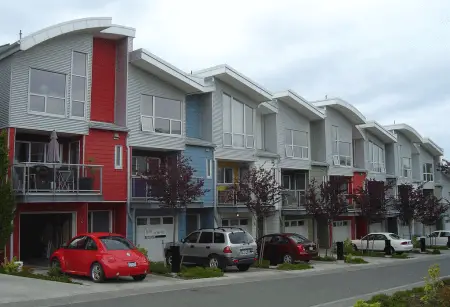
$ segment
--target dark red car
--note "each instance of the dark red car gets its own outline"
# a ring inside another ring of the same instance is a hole
[[[270,260],[272,265],[276,265],[280,263],[293,263],[297,261],[302,261],[309,262],[314,257],[318,255],[317,244],[298,234],[292,233],[278,233],[276,234],[272,234],[266,235],[260,238],[257,243],[258,245],[258,255],[262,255],[263,259]]]
[[[121,276],[131,276],[134,280],[139,281],[144,280],[150,268],[148,259],[127,239],[123,235],[108,233],[89,233],[76,236],[66,245],[58,249],[51,255],[50,260],[52,267],[59,267],[62,272],[71,274],[89,276],[95,282],[100,282],[110,278],[117,278]]]

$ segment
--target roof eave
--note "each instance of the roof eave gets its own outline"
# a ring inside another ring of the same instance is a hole
[[[366,129],[371,133],[373,134],[382,141],[386,144],[395,143],[397,142],[397,138],[395,136],[385,129],[382,126],[375,122],[368,122],[365,124],[357,126],[362,129]]]
[[[439,157],[444,155],[444,153],[443,149],[436,145],[431,139],[427,138],[423,138],[423,144],[431,154],[435,157]]]
[[[354,125],[361,125],[366,123],[366,120],[363,114],[356,109],[355,107],[343,100],[338,98],[334,98],[336,99],[332,99],[326,100],[313,102],[313,105],[317,107],[329,107],[334,109],[341,113]],[[351,115],[350,117],[349,112]]]
[[[421,135],[413,128],[408,125],[404,124],[398,124],[394,125],[390,125],[384,126],[385,129],[389,131],[398,131],[402,133],[413,143],[419,143],[419,144],[423,143],[423,139]]]
[[[292,108],[296,110],[301,114],[308,118],[311,121],[322,120],[325,118],[325,114],[318,109],[307,101],[302,97],[296,94],[295,92],[289,90],[283,92],[275,93],[273,96],[274,99],[277,99],[282,101]]]

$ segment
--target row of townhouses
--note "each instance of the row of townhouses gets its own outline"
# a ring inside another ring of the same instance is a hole
[[[413,128],[406,124],[383,126],[367,119],[352,105],[340,99],[309,102],[289,89],[274,94],[225,64],[188,74],[143,49],[133,50],[134,29],[113,24],[111,18],[88,18],[63,23],[41,30],[14,43],[0,46],[0,128],[7,131],[13,182],[17,197],[17,207],[13,233],[6,249],[8,255],[27,261],[46,259],[51,251],[76,234],[95,231],[107,231],[126,235],[134,242],[149,249],[149,257],[154,260],[162,259],[162,244],[172,238],[174,222],[178,240],[199,227],[239,226],[255,234],[254,219],[243,204],[230,202],[224,195],[226,188],[237,180],[242,172],[253,166],[275,167],[278,179],[288,195],[277,208],[277,214],[265,221],[265,232],[286,231],[299,233],[316,240],[323,246],[329,243],[328,226],[315,223],[303,209],[305,190],[311,179],[321,182],[335,175],[347,178],[349,192],[369,178],[391,182],[395,184],[427,182],[423,188],[440,197],[449,197],[450,179],[435,171],[444,151],[430,139],[423,137]],[[150,162],[181,153],[190,158],[197,176],[203,178],[208,192],[175,218],[149,196],[149,187],[139,174],[148,170]],[[366,233],[367,224],[351,211],[332,224],[334,240],[360,237]],[[382,223],[371,225],[371,230],[385,230],[407,235],[407,229],[393,216]],[[414,233],[424,233],[423,225],[415,224]],[[56,137],[59,145],[56,151],[50,140]]]

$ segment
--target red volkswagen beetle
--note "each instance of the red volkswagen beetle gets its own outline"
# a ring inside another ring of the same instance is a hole
[[[145,279],[149,269],[149,261],[131,242],[122,235],[109,233],[89,233],[76,236],[67,244],[55,251],[51,256],[50,261],[52,267],[59,267],[62,272],[72,274],[79,275],[90,276],[94,282],[102,282],[106,279],[111,278],[116,278],[122,276],[132,276],[134,280],[141,281]]]

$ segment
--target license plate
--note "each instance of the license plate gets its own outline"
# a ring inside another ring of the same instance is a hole
[[[128,267],[136,267],[136,262],[129,262],[128,265]]]
[[[247,249],[243,249],[242,251],[241,249],[241,255],[246,255],[250,254],[252,250]]]
[[[314,250],[314,247],[309,247],[309,250],[312,251]]]

